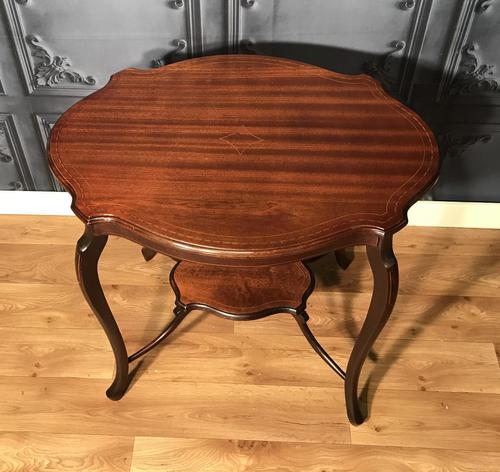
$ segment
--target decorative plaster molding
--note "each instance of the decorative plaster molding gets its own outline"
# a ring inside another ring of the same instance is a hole
[[[15,123],[12,115],[8,114],[0,114],[0,164],[4,163],[8,165],[15,165],[17,172],[19,176],[19,180],[11,182],[11,187],[16,190],[35,190],[35,186],[21,144]]]
[[[0,122],[0,162],[5,163],[12,163],[13,161],[10,148],[8,144],[7,137],[7,131],[5,122]]]
[[[18,60],[28,94],[45,95],[84,96],[95,89],[95,79],[91,77],[85,77],[69,69],[67,59],[60,56],[52,56],[46,48],[41,46],[37,37],[31,34],[26,34],[20,11],[24,9],[27,2],[15,0],[4,0],[7,21],[12,34],[14,50]],[[34,54],[36,60],[32,59]]]
[[[404,10],[409,10],[414,8],[416,4],[416,1],[414,0],[404,0],[399,3],[399,7]]]
[[[491,77],[495,66],[487,64],[480,64],[477,55],[478,45],[473,43],[469,38],[474,18],[489,9],[494,0],[464,0],[461,10],[456,30],[449,48],[436,99],[437,103],[452,96],[477,96],[485,92],[488,93],[500,91],[499,79]]]
[[[380,57],[380,59],[363,65],[365,71],[381,81],[388,92],[409,103],[413,89],[415,72],[422,48],[428,25],[432,3],[432,0],[406,0],[395,4],[402,10],[413,10],[409,18],[411,22],[407,38],[403,40],[397,40],[390,43],[393,50]],[[395,71],[395,65],[397,65],[397,71]]]
[[[167,64],[174,62],[177,56],[181,55],[181,53],[187,49],[188,44],[185,39],[177,39],[172,42],[176,49],[171,51],[162,57],[154,59],[152,62],[152,67],[155,68],[161,67]]]
[[[249,38],[247,39],[242,39],[240,42],[239,47],[239,51],[240,53],[253,54],[257,54],[255,43],[253,39]]]
[[[227,49],[228,53],[238,53],[240,48],[240,42],[242,41],[241,32],[241,23],[240,0],[227,0]]]
[[[452,96],[457,95],[472,95],[487,92],[495,92],[500,91],[500,85],[498,81],[492,77],[495,67],[494,65],[480,64],[475,52],[479,48],[473,43],[465,45],[462,49],[461,59],[458,70],[449,88],[448,95]]]
[[[79,73],[70,69],[71,65],[67,57],[55,55],[52,55],[47,48],[41,45],[39,38],[33,35],[27,35],[25,39],[32,52],[32,56],[39,60],[34,62],[34,75],[37,86],[42,86],[53,87],[64,81],[75,84],[96,85],[96,79],[92,76],[85,77]]]
[[[165,65],[176,61],[181,54],[185,54],[188,57],[195,57],[204,54],[203,33],[203,26],[201,20],[201,0],[173,0],[168,3],[170,8],[177,9],[185,8],[186,30],[186,39],[176,39],[172,42],[175,47],[175,50],[169,52],[163,56],[158,58],[154,58],[150,63],[153,68],[161,67]]]
[[[476,7],[476,13],[480,14],[483,13],[489,9],[492,4],[494,0],[478,0]]]
[[[34,113],[33,116],[40,141],[40,143],[44,156],[46,156],[47,145],[51,130],[60,115],[55,113],[48,113],[40,114]],[[53,186],[54,190],[59,191],[64,191],[64,189],[55,177],[51,171],[50,174],[50,179]]]
[[[443,151],[443,156],[446,158],[460,158],[466,150],[471,146],[477,143],[487,143],[492,139],[492,135],[488,134],[479,134],[475,135],[469,134],[457,134],[453,132],[448,132],[439,136],[439,141]]]
[[[402,40],[396,40],[391,43],[391,51],[383,56],[378,60],[370,62],[364,64],[364,68],[367,73],[381,82],[387,90],[394,92],[397,84],[397,79],[394,78],[394,67],[403,56],[406,46],[406,42]]]

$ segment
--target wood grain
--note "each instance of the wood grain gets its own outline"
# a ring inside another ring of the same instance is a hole
[[[250,267],[225,267],[181,261],[173,270],[171,280],[174,290],[179,294],[178,301],[185,306],[192,306],[206,305],[220,312],[239,315],[256,315],[282,308],[298,309],[305,306],[305,300],[313,285],[311,273],[302,262],[283,264],[276,266]]]
[[[214,382],[225,384],[273,385],[331,387],[341,387],[341,384],[315,354],[303,338],[275,335],[234,336],[229,333],[209,334],[181,330],[146,359],[139,370],[140,379],[173,382]],[[435,391],[500,393],[500,373],[493,343],[484,343],[420,341],[409,345],[397,355],[391,342],[377,350],[377,360],[367,363],[362,380],[383,389]],[[112,378],[112,353],[101,329],[63,329],[51,330],[25,329],[21,332],[12,328],[0,328],[0,338],[5,340],[0,346],[0,355],[4,360],[0,366],[0,376],[63,377],[75,377],[105,379]],[[346,365],[353,342],[342,338],[322,338],[318,339],[341,365]],[[130,353],[139,348],[155,336],[155,332],[123,332]]]
[[[427,295],[421,293],[408,295],[402,294],[398,295],[395,308],[390,320],[380,335],[382,339],[397,339],[406,344],[408,340],[443,340],[487,342],[500,341],[500,333],[497,328],[500,317],[500,303],[498,297],[482,297],[435,295]],[[357,334],[366,314],[371,294],[366,292],[314,292],[308,300],[308,311],[311,315],[310,324],[312,330],[318,335],[340,337],[353,339]],[[262,333],[275,334],[299,335],[296,324],[285,315],[278,315],[271,318],[248,323],[237,323],[234,328],[236,333],[249,335]]]
[[[78,102],[58,120],[51,133],[48,152],[51,169],[72,194],[74,212],[98,234],[119,234],[182,260],[228,265],[262,265],[297,261],[355,241],[373,244],[380,232],[394,232],[406,224],[406,209],[436,181],[439,164],[438,150],[433,134],[417,114],[389,96],[378,82],[365,75],[344,75],[295,61],[258,55],[224,55],[191,59],[153,70],[128,69],[115,74],[106,86]]]
[[[500,451],[500,396],[493,394],[450,393],[440,392],[412,392],[381,390],[369,394],[373,399],[372,419],[356,428],[351,428],[352,444],[440,448],[461,450],[470,449],[478,451]]]
[[[500,255],[477,256],[461,264],[456,264],[456,256],[450,255],[437,256],[428,254],[401,254],[398,258],[400,269],[400,294],[456,295],[474,297],[495,297],[500,287]],[[71,246],[28,244],[0,244],[0,282],[25,283],[53,283],[64,284],[77,283],[73,268],[74,250]],[[167,257],[156,258],[147,263],[142,259],[140,248],[136,246],[135,251],[131,250],[131,243],[112,244],[110,248],[105,250],[100,262],[100,272],[101,280],[104,285],[121,284],[149,286],[168,283],[168,274],[173,265],[173,261]],[[341,273],[331,254],[312,264],[313,271],[317,274],[316,290],[323,291],[369,292],[372,287],[372,278],[366,258],[357,256],[347,271]],[[25,255],[22,259],[17,255],[21,252]]]
[[[17,432],[0,432],[0,468],[1,472],[28,471],[42,471],[65,472],[69,470],[87,472],[126,472],[130,470],[133,445],[133,437],[86,435],[51,434],[43,433]]]
[[[345,417],[341,383],[309,348],[289,314],[252,322],[233,322],[194,311],[168,343],[147,355],[127,396],[117,404],[103,397],[113,371],[111,352],[101,330],[81,296],[73,274],[74,243],[83,226],[74,218],[0,217],[0,337],[0,470],[52,470],[141,471],[283,471],[430,472],[498,472],[500,463],[499,366],[493,349],[500,346],[500,300],[496,288],[498,231],[439,228],[409,228],[395,236],[395,245],[409,283],[398,299],[393,315],[365,365],[361,385],[369,379],[368,400],[370,415],[367,425],[351,429]],[[105,289],[130,347],[138,347],[169,321],[173,299],[166,276],[173,262],[161,256],[144,263],[138,246],[112,237],[102,261]],[[325,290],[314,293],[308,302],[312,330],[343,366],[365,314],[372,286],[362,252],[356,252],[355,263],[344,273],[337,269],[333,256],[316,265]],[[432,268],[439,261],[443,271]]]
[[[303,387],[239,385],[237,389],[232,385],[212,383],[152,382],[142,380],[119,402],[112,402],[103,395],[109,381],[95,379],[12,377],[0,377],[0,415],[2,419],[0,430],[79,434],[121,435],[142,436],[146,435],[202,438],[211,437],[227,439],[251,439],[311,442],[326,442],[344,444],[349,443],[349,428],[345,418],[343,389]]]
[[[394,247],[397,254],[403,253],[434,254],[451,254],[460,256],[500,254],[500,239],[496,230],[465,228],[456,228],[424,227],[409,226],[394,235]],[[0,215],[0,239],[1,243],[32,244],[58,244],[74,246],[77,239],[83,233],[84,225],[76,216],[53,216],[49,218],[35,215]],[[120,238],[111,237],[108,246],[118,244],[129,245],[127,241]],[[358,246],[354,250],[364,253],[364,249]],[[131,248],[136,252],[137,246],[131,244]]]
[[[450,472],[472,471],[479,472],[497,472],[500,461],[500,453],[435,449],[392,447],[382,447],[301,443],[290,443],[265,441],[165,438],[151,437],[136,437],[131,472],[203,472],[207,471],[228,472],[241,472],[245,471],[260,472],[278,471],[283,472],[405,472],[427,472],[431,471]]]
[[[31,328],[100,328],[99,324],[82,295],[78,286],[73,284],[40,284],[2,283],[0,294],[0,327]],[[152,286],[120,285],[113,284],[104,286],[105,293],[120,326],[126,333],[133,332],[160,331],[171,318],[175,299],[173,292],[165,285]],[[233,321],[225,320],[194,310],[185,326],[180,328],[195,332],[210,332],[233,333]]]

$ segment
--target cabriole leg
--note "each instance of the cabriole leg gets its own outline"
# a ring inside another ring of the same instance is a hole
[[[124,394],[129,384],[127,351],[121,334],[104,295],[98,276],[98,261],[108,239],[107,235],[95,236],[87,226],[85,232],[77,243],[75,263],[78,280],[82,291],[87,301],[103,328],[111,345],[114,355],[116,364],[115,377],[113,382],[106,393],[111,400],[119,400]]]
[[[352,352],[347,366],[345,386],[345,394],[348,419],[354,425],[359,425],[364,421],[365,417],[361,411],[358,396],[358,385],[360,373],[365,360],[379,334],[385,325],[392,311],[396,299],[398,287],[398,269],[397,262],[392,249],[392,234],[380,238],[377,246],[367,246],[367,253],[373,276],[374,281],[372,298],[367,315]]]

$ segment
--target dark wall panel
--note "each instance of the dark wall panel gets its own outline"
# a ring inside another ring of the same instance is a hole
[[[47,167],[44,149],[51,124],[74,102],[105,84],[113,72],[128,67],[153,67],[199,55],[221,53],[268,54],[292,58],[351,74],[368,73],[380,80],[388,91],[423,115],[438,136],[442,151],[442,177],[429,198],[445,200],[500,201],[500,76],[496,64],[500,63],[500,0],[314,0],[152,0],[140,2],[133,0],[86,0],[0,0],[0,189],[61,190]]]

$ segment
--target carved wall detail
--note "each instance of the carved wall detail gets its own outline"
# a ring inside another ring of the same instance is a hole
[[[20,64],[27,90],[29,94],[83,96],[96,89],[95,88],[96,79],[91,76],[85,76],[71,69],[69,60],[65,57],[51,54],[48,48],[41,45],[38,36],[31,34],[26,34],[20,11],[24,9],[27,2],[16,0],[4,0],[7,20],[12,33],[12,37],[17,58]]]
[[[10,171],[7,175],[16,175],[15,180],[6,183],[11,190],[34,190],[35,188],[21,145],[17,132],[14,121],[12,116],[8,114],[2,114],[0,117],[0,166],[4,165],[15,166],[14,174]],[[6,185],[5,181],[2,185]]]
[[[486,92],[496,92],[500,90],[500,84],[493,76],[495,69],[495,65],[480,64],[476,54],[478,47],[474,44],[467,44],[463,47],[461,59],[458,70],[448,92],[449,95],[469,95],[478,94]]]
[[[187,41],[184,39],[177,39],[172,42],[175,47],[175,49],[169,52],[165,55],[163,57],[157,58],[152,61],[152,67],[155,68],[161,67],[165,65],[173,62],[187,49],[188,45]]]
[[[195,57],[203,54],[204,50],[201,17],[201,0],[172,0],[167,4],[173,9],[185,9],[186,29],[186,39],[176,39],[171,42],[175,49],[160,57],[154,58],[151,62],[151,67],[158,68],[176,61],[184,57]]]
[[[493,2],[495,0],[478,0],[476,7],[476,12],[478,13],[482,13],[488,10]]]
[[[404,10],[409,10],[414,8],[416,3],[416,1],[414,0],[404,0],[399,3],[399,7]]]
[[[383,56],[378,60],[367,63],[363,66],[366,72],[381,82],[388,91],[395,91],[398,81],[394,71],[395,66],[397,66],[403,55],[406,47],[406,42],[402,40],[398,40],[391,43],[392,51]]]
[[[51,113],[44,114],[35,114],[33,115],[38,133],[39,138],[42,149],[45,156],[46,156],[46,150],[49,137],[51,131],[57,120],[60,115]],[[64,188],[60,184],[53,174],[49,168],[51,182],[54,190],[60,191],[64,191]]]
[[[471,146],[477,143],[488,143],[492,137],[490,134],[482,134],[474,135],[470,134],[466,135],[459,135],[452,132],[448,132],[439,136],[439,141],[443,157],[458,158]]]
[[[0,162],[5,163],[12,163],[13,161],[10,148],[7,141],[7,133],[6,126],[5,122],[0,122]]]
[[[494,76],[495,66],[491,64],[481,64],[478,54],[479,46],[470,38],[473,21],[486,11],[490,9],[495,0],[464,0],[461,9],[458,25],[448,51],[448,55],[442,76],[436,100],[440,101],[449,97],[458,96],[477,96],[482,94],[500,91],[500,79]]]
[[[396,2],[396,6],[405,11],[412,11],[408,18],[411,23],[406,39],[395,40],[390,44],[391,50],[377,60],[364,64],[365,71],[381,82],[387,91],[401,100],[409,102],[413,91],[415,71],[423,45],[430,16],[432,0],[405,0],[400,2]]]
[[[41,45],[39,38],[33,35],[27,35],[25,39],[32,52],[32,56],[38,60],[34,60],[34,75],[37,86],[46,86],[51,87],[58,84],[63,81],[75,84],[96,85],[96,79],[92,76],[85,77],[81,74],[71,69],[71,64],[67,57],[56,55],[52,55],[47,48]]]

